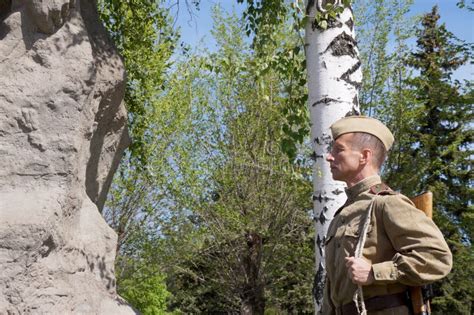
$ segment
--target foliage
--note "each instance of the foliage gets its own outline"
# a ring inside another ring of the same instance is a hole
[[[326,2],[324,7],[319,7],[319,1],[317,4],[317,9],[315,13],[314,20],[312,23],[313,28],[317,27],[319,29],[323,31],[327,29],[329,25],[333,24],[336,20],[337,22],[337,18],[346,8],[350,8],[351,4],[351,0],[337,0],[333,2]]]
[[[398,99],[390,93],[399,93],[397,86],[400,77],[405,78],[408,74],[403,63],[403,57],[409,52],[405,41],[414,35],[414,20],[405,18],[413,1],[395,0],[387,0],[365,1],[359,0],[354,6],[358,36],[358,45],[363,66],[363,83],[359,95],[361,109],[366,115],[382,117],[390,123],[391,117],[399,117],[394,112],[390,112],[392,106]],[[390,37],[395,39],[395,47],[391,52],[389,49]]]
[[[166,257],[166,248],[162,248],[162,237],[166,234],[171,237],[167,229],[177,224],[176,220],[185,220],[186,210],[181,211],[176,200],[199,200],[201,192],[207,187],[204,175],[198,165],[204,164],[205,152],[198,149],[193,150],[205,137],[206,132],[204,124],[205,118],[199,108],[193,107],[193,100],[199,99],[199,85],[196,81],[197,70],[186,64],[179,65],[176,72],[168,78],[169,90],[155,100],[156,109],[152,118],[153,123],[147,130],[153,140],[145,145],[149,153],[146,172],[132,163],[122,163],[116,176],[104,212],[104,217],[118,235],[118,257],[116,263],[119,292],[121,292],[121,284],[126,283],[129,287],[135,282],[140,289],[142,284],[133,276],[137,272],[145,272],[151,275],[163,273]],[[196,160],[192,155],[197,154]],[[130,278],[129,282],[122,282]]]
[[[308,179],[301,177],[301,173],[310,171],[305,167],[291,164],[281,149],[279,140],[283,133],[280,126],[286,120],[279,108],[285,105],[286,90],[284,85],[292,82],[267,66],[262,66],[267,57],[263,55],[254,55],[244,39],[241,26],[235,17],[224,18],[216,13],[215,35],[219,48],[218,52],[209,56],[207,68],[211,70],[205,86],[209,87],[210,116],[219,116],[218,125],[210,139],[217,154],[206,161],[211,171],[207,186],[212,188],[202,200],[181,206],[192,210],[192,219],[195,230],[190,245],[187,239],[172,243],[178,247],[184,246],[186,250],[178,249],[179,257],[175,257],[170,267],[170,288],[174,296],[172,306],[184,313],[240,312],[250,308],[259,315],[267,307],[288,310],[311,311],[310,282],[306,281],[312,272],[312,258],[311,221],[308,215],[310,187]],[[289,34],[281,33],[278,38],[282,43]],[[188,232],[190,223],[182,227]]]
[[[253,35],[253,41],[252,46],[255,53],[260,57],[259,73],[264,74],[271,69],[275,70],[283,77],[290,81],[286,86],[285,92],[287,96],[280,110],[287,119],[282,124],[283,135],[280,139],[280,145],[291,161],[296,158],[298,147],[309,134],[309,117],[307,109],[306,66],[304,55],[304,41],[302,32],[306,22],[305,16],[301,1],[270,1],[238,0],[239,3],[247,2],[246,9],[243,14],[245,32],[247,36]],[[282,27],[288,28],[293,33],[289,40],[282,40],[274,30]]]
[[[150,134],[146,131],[153,122],[150,115],[154,112],[153,101],[163,90],[164,79],[163,75],[170,65],[170,59],[176,43],[177,35],[173,29],[168,10],[164,6],[164,1],[146,0],[98,0],[98,7],[100,16],[104,24],[124,61],[127,74],[126,88],[124,100],[129,114],[129,128],[133,141],[130,148],[131,153],[130,158],[135,158],[139,160],[141,166],[146,165],[148,157],[145,144],[150,141]]]
[[[239,261],[248,249],[245,236],[246,227],[265,241],[264,270],[258,278],[266,288],[264,297],[270,307],[285,310],[310,308],[310,277],[312,260],[311,221],[305,210],[309,193],[309,181],[301,178],[302,167],[292,165],[282,150],[283,126],[291,124],[295,134],[295,125],[306,125],[301,121],[286,119],[283,113],[292,111],[291,105],[306,92],[300,84],[302,53],[294,48],[298,39],[287,34],[269,35],[275,40],[266,44],[273,50],[260,50],[257,58],[252,58],[252,50],[245,42],[236,20],[228,25],[221,19],[216,27],[221,54],[201,57],[185,54],[183,62],[176,58],[174,68],[168,68],[167,54],[149,63],[140,59],[141,55],[126,51],[136,49],[131,45],[123,45],[125,34],[113,30],[123,24],[114,21],[125,4],[113,3],[107,10],[102,7],[103,16],[123,53],[130,71],[148,69],[136,72],[136,83],[128,86],[130,96],[143,96],[131,100],[144,108],[132,107],[132,137],[141,139],[139,152],[132,150],[120,166],[104,210],[104,217],[119,235],[117,264],[118,291],[142,312],[156,312],[163,309],[163,299],[167,298],[176,312],[193,313],[224,311],[241,308],[243,286],[247,285]],[[252,214],[247,216],[237,215],[236,208],[240,202],[249,202]],[[254,195],[242,201],[241,186],[252,186]],[[278,259],[288,254],[287,266],[283,267]],[[163,286],[163,274],[172,296],[167,294]],[[147,81],[148,73],[156,73],[155,81]],[[254,225],[263,225],[263,230],[253,229]],[[279,245],[277,235],[286,240]],[[135,69],[135,62],[141,63],[142,68]],[[146,27],[136,21],[135,28]],[[172,69],[172,73],[164,75],[166,69]],[[280,190],[273,190],[273,182]],[[306,118],[300,109],[299,116]],[[223,265],[223,258],[230,260]],[[283,48],[275,48],[284,42]],[[255,180],[261,183],[254,187]],[[225,228],[218,228],[224,222]]]
[[[129,130],[133,141],[130,149],[123,158],[113,182],[103,214],[108,223],[118,233],[117,256],[116,264],[118,292],[126,297],[133,306],[145,314],[163,314],[166,309],[164,301],[169,295],[165,288],[160,269],[155,265],[144,263],[156,258],[152,250],[156,241],[157,228],[169,201],[165,199],[169,182],[168,178],[174,174],[173,168],[169,165],[170,151],[181,152],[177,147],[182,138],[174,139],[174,133],[188,123],[184,116],[185,108],[174,107],[174,99],[182,99],[183,95],[176,96],[176,90],[171,89],[165,92],[165,84],[174,83],[172,78],[166,83],[165,74],[170,67],[170,59],[176,39],[176,32],[171,28],[172,22],[163,1],[135,0],[126,1],[98,0],[98,7],[100,16],[110,36],[123,58],[127,75],[125,101],[129,115]],[[186,83],[180,81],[177,85]]]
[[[470,11],[474,11],[474,1],[472,0],[470,1],[471,3],[466,5],[466,0],[462,0],[457,2],[457,6],[460,8],[465,8]],[[469,2],[469,0],[467,1],[468,2]]]
[[[415,132],[416,140],[411,151],[412,156],[425,162],[422,170],[428,174],[419,185],[418,189],[431,187],[437,190],[439,202],[438,207],[446,214],[451,216],[450,220],[459,223],[467,234],[468,241],[472,240],[472,222],[464,215],[469,213],[470,196],[472,196],[472,188],[467,184],[471,179],[471,172],[472,164],[469,164],[469,158],[472,154],[472,143],[473,133],[469,125],[473,118],[472,105],[472,91],[469,84],[465,87],[470,90],[463,94],[463,88],[460,83],[451,81],[451,73],[470,58],[468,48],[463,42],[459,43],[453,35],[447,31],[444,25],[436,25],[439,18],[436,6],[431,13],[425,15],[422,22],[423,28],[418,31],[418,51],[414,52],[408,60],[409,65],[420,71],[420,75],[409,81],[414,90],[421,107],[419,114],[418,127]]]
[[[139,272],[135,272],[131,277],[123,279],[119,285],[119,292],[123,298],[124,298],[135,307],[144,315],[161,315],[170,314],[166,312],[167,306],[167,299],[170,294],[167,290],[163,275],[157,274],[148,274],[140,275]]]

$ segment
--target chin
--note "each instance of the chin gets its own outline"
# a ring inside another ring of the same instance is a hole
[[[341,178],[337,177],[334,177],[333,175],[333,180],[337,181],[341,181],[345,182],[345,180]]]
[[[345,178],[344,176],[340,176],[342,175],[331,171],[332,175],[332,179],[336,181],[340,181],[345,182]]]

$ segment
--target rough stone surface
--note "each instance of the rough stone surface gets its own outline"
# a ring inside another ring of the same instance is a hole
[[[132,314],[136,313],[116,294],[114,270],[116,235],[103,219],[100,213],[114,172],[129,141],[126,126],[126,112],[122,102],[124,90],[124,73],[123,64],[109,42],[98,20],[95,0],[7,0],[1,2],[0,11],[0,232],[0,314]]]

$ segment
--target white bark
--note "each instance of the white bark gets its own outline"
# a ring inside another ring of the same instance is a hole
[[[324,252],[324,242],[328,227],[337,209],[345,203],[344,183],[333,181],[329,166],[325,160],[331,141],[330,125],[340,118],[350,114],[359,114],[358,91],[362,77],[359,55],[356,45],[353,27],[353,16],[351,8],[346,8],[336,21],[329,22],[326,30],[318,29],[313,22],[319,0],[313,1],[309,0],[306,4],[309,17],[305,32],[307,69],[309,94],[308,98],[311,120],[311,135],[313,142],[314,157],[313,184],[314,194],[313,198],[314,215],[316,227],[316,273],[314,287],[314,295],[316,307],[316,313],[320,312],[323,293],[325,275]]]

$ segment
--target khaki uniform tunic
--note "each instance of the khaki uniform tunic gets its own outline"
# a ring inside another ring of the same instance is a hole
[[[373,284],[363,287],[364,299],[406,291],[408,286],[417,286],[433,282],[442,278],[448,274],[452,266],[452,255],[441,233],[434,223],[406,197],[400,194],[378,196],[374,206],[365,244],[363,251],[363,257],[372,264],[375,280]],[[325,290],[323,306],[323,314],[341,314],[339,307],[351,302],[357,287],[349,278],[344,258],[354,256],[356,246],[366,213],[372,200],[376,196],[369,191],[371,186],[382,183],[379,176],[372,176],[365,179],[346,190],[348,200],[342,209],[334,218],[330,225],[325,243],[327,279]],[[408,314],[408,309],[405,305],[376,312],[369,312],[369,314]]]

